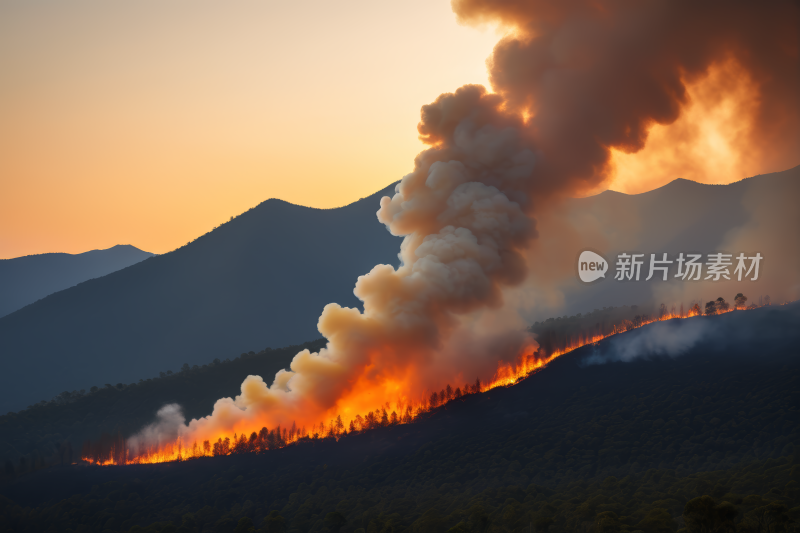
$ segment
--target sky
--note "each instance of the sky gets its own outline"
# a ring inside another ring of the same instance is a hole
[[[447,0],[364,1],[174,0],[102,1],[98,0],[6,0],[0,4],[0,166],[0,259],[47,252],[77,253],[128,243],[153,253],[167,253],[270,197],[322,209],[345,205],[377,191],[412,170],[414,156],[423,148],[416,131],[421,106],[466,83],[488,84],[486,62],[501,34],[499,29],[459,26]],[[619,177],[607,186],[625,192],[640,192],[678,177],[654,144],[653,154],[617,154]],[[716,175],[697,178],[719,183],[741,180],[751,169],[716,167]],[[663,170],[659,180],[640,181],[641,170],[656,164]],[[737,108],[735,99],[720,111],[712,127],[725,129],[725,109]],[[713,147],[694,147],[704,161]],[[671,145],[667,130],[653,137]],[[723,141],[719,160],[729,155]]]
[[[319,208],[339,207],[373,193],[412,170],[414,156],[423,148],[415,132],[421,106],[465,83],[488,84],[485,62],[499,36],[490,27],[482,30],[458,25],[446,0],[367,1],[186,1],[11,0],[0,3],[0,159],[0,259],[45,252],[75,253],[127,243],[154,253],[168,252],[270,197]]]

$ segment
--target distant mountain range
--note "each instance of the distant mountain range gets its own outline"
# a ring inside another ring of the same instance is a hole
[[[392,236],[376,218],[380,198],[392,192],[393,185],[346,207],[324,210],[298,206],[276,199],[268,200],[173,252],[153,257],[130,267],[56,293],[0,319],[0,356],[4,362],[0,379],[0,412],[15,411],[64,391],[152,377],[162,371],[179,369],[184,364],[207,363],[216,358],[236,357],[243,352],[300,343],[320,337],[315,326],[323,306],[333,301],[352,308],[361,304],[352,293],[356,278],[379,263],[397,264],[400,239]]]
[[[539,236],[529,254],[530,276],[523,290],[528,291],[526,298],[537,303],[525,316],[531,322],[558,315],[582,313],[609,306],[701,303],[723,296],[730,303],[738,292],[743,292],[752,303],[769,294],[775,303],[800,298],[800,210],[796,207],[800,196],[800,166],[786,171],[756,176],[726,185],[702,184],[683,179],[677,179],[657,189],[634,195],[608,191],[590,197],[571,199],[562,206],[538,217]],[[701,254],[701,263],[708,263],[708,255],[720,252],[732,255],[729,273],[733,274],[738,253],[761,256],[758,281],[746,277],[705,281],[708,271],[704,268],[699,282],[678,277],[677,255]],[[586,284],[580,281],[577,274],[578,258],[584,249],[601,253],[609,264],[605,279]],[[617,258],[620,253],[643,254],[639,280],[616,281]],[[648,281],[651,253],[660,261],[665,252],[672,261],[666,282],[660,270]]]
[[[247,352],[301,343],[319,338],[315,325],[324,306],[332,301],[348,307],[361,307],[352,290],[357,278],[379,263],[397,265],[400,239],[392,236],[375,216],[381,196],[391,195],[394,185],[343,208],[323,210],[297,206],[278,200],[268,200],[179,249],[52,295],[0,319],[0,354],[5,369],[0,375],[0,412],[18,410],[67,390],[88,389],[94,385],[129,383],[189,364],[202,364]],[[532,322],[556,314],[585,312],[597,307],[662,301],[668,292],[679,303],[682,297],[705,298],[707,293],[732,299],[736,291],[746,290],[752,301],[769,289],[764,283],[798,281],[795,264],[799,229],[797,204],[800,167],[785,172],[754,177],[729,185],[704,185],[679,179],[662,188],[639,195],[606,192],[594,197],[570,200],[556,215],[539,217],[540,236],[531,259],[531,282],[518,291],[532,291],[537,305],[528,317]],[[604,252],[611,263],[617,251],[713,253],[721,246],[749,246],[741,252],[763,252],[762,281],[740,287],[733,282],[615,282],[613,263],[604,281],[586,285],[571,276],[582,248]],[[538,297],[541,290],[557,290],[561,297]],[[547,281],[547,269],[560,273],[551,281]],[[571,240],[562,238],[566,226],[571,226]]]
[[[103,250],[94,250],[78,254],[50,253],[0,260],[0,318],[51,294],[68,288],[88,280],[101,277],[140,262],[154,255],[130,245],[119,245]]]

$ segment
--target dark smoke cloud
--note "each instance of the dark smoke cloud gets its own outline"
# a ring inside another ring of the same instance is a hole
[[[579,1],[453,0],[453,9],[463,23],[499,22],[513,29],[513,34],[500,41],[488,63],[494,90],[502,97],[506,110],[530,115],[524,134],[540,157],[535,177],[540,187],[573,192],[590,189],[608,174],[609,147],[632,153],[644,147],[651,125],[674,123],[687,103],[686,83],[707,75],[711,67],[733,60],[757,83],[757,110],[746,136],[748,150],[760,152],[767,170],[781,170],[797,164],[797,147],[800,143],[800,76],[798,46],[799,10],[796,2]]]

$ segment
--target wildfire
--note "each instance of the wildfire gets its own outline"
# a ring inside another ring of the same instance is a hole
[[[548,354],[542,354],[541,350],[521,355],[515,363],[501,363],[491,380],[482,383],[478,378],[475,383],[454,388],[449,384],[439,392],[433,392],[415,401],[396,401],[393,408],[389,401],[364,415],[338,414],[327,423],[314,424],[310,429],[293,424],[291,428],[276,427],[271,430],[265,427],[258,431],[235,433],[231,436],[219,435],[216,440],[193,441],[190,446],[180,437],[144,449],[131,450],[120,434],[115,438],[104,436],[99,441],[84,443],[82,461],[98,465],[150,464],[195,459],[205,457],[246,453],[260,453],[284,447],[299,442],[330,438],[337,439],[347,434],[360,433],[379,427],[411,423],[422,415],[448,403],[466,396],[513,385],[544,368],[553,360],[584,346],[596,343],[617,334],[655,322],[694,317],[702,314],[699,305],[695,304],[688,311],[662,308],[658,317],[638,316],[633,320],[626,320],[604,333],[583,333],[570,338],[567,343]],[[736,307],[716,309],[715,315],[733,311]],[[751,305],[746,309],[753,309],[759,306]]]

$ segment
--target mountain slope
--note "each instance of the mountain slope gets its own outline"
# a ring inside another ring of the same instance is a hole
[[[50,253],[0,260],[0,317],[4,316],[49,295],[94,278],[98,278],[140,262],[155,255],[130,245],[118,245],[104,250],[94,250],[79,254]]]
[[[145,379],[164,371],[262,348],[297,344],[317,338],[316,323],[324,305],[333,302],[352,307],[360,304],[351,292],[357,278],[379,263],[397,264],[400,240],[391,236],[375,217],[381,195],[391,194],[392,186],[346,207],[320,211],[271,199],[184,247],[113,274],[61,292],[0,319],[0,356],[10,361],[7,372],[0,376],[0,412],[20,409],[64,391]],[[705,185],[679,179],[659,189],[634,196],[608,192],[593,197],[570,200],[553,215],[537,213],[539,234],[531,253],[529,283],[515,291],[533,290],[532,296],[518,299],[537,302],[524,317],[532,322],[567,313],[572,314],[610,305],[679,304],[724,296],[730,302],[737,292],[744,292],[752,302],[769,293],[777,303],[780,292],[800,285],[800,212],[794,205],[800,193],[800,166],[787,171],[754,177],[729,185]],[[613,264],[605,281],[585,285],[573,275],[576,257],[585,249],[598,249],[612,263],[617,252],[660,253],[760,252],[765,258],[759,282],[684,282],[679,279],[646,281],[622,282],[613,281]]]
[[[526,317],[531,322],[558,315],[582,313],[606,306],[660,304],[701,303],[723,296],[729,302],[740,291],[757,303],[760,296],[770,295],[775,303],[800,298],[800,211],[796,206],[800,193],[800,166],[785,171],[757,176],[726,185],[710,185],[677,179],[658,189],[635,195],[607,191],[595,196],[570,200],[558,210],[542,214],[538,222],[539,236],[531,252],[531,273],[529,287],[537,304]],[[753,256],[758,252],[762,257],[758,281],[730,279],[687,281],[675,277],[679,265],[671,263],[667,282],[663,280],[659,272],[648,281],[650,254],[661,260],[663,252],[674,261],[680,253],[701,254],[703,264],[708,260],[708,254],[719,253]],[[577,258],[585,249],[601,253],[610,264],[605,279],[589,284],[581,282],[576,274]],[[617,254],[644,254],[639,281],[615,281]],[[557,302],[548,308],[548,301]]]
[[[0,490],[0,506],[19,531],[36,531],[45,524],[105,531],[127,531],[135,524],[180,520],[192,512],[207,530],[231,531],[243,516],[258,523],[275,508],[287,519],[286,530],[326,533],[326,514],[338,510],[348,522],[341,533],[354,533],[360,528],[382,531],[381,522],[393,522],[392,531],[444,533],[464,518],[467,533],[492,531],[467,520],[477,502],[499,530],[521,532],[542,512],[548,512],[562,531],[579,531],[599,513],[613,510],[632,532],[651,508],[663,508],[677,521],[687,500],[707,493],[742,505],[744,496],[756,492],[793,508],[800,494],[790,480],[799,473],[791,458],[800,434],[796,404],[800,364],[798,355],[800,303],[646,326],[563,356],[517,385],[455,399],[411,424],[380,428],[336,440],[322,439],[265,453],[201,459],[177,463],[115,467],[68,466],[23,475]],[[706,333],[679,355],[644,357],[628,362],[587,365],[587,357],[610,353],[622,345],[635,345],[664,326],[677,327],[676,336],[700,326]],[[438,523],[424,524],[432,510]]]
[[[360,304],[351,291],[357,278],[379,263],[398,264],[399,239],[390,235],[375,216],[380,197],[390,192],[390,187],[343,208],[324,210],[303,207],[270,199],[182,248],[109,275],[57,293],[0,319],[0,352],[4,361],[4,372],[0,376],[0,412],[20,409],[67,389],[85,389],[106,383],[130,382],[180,368],[183,363],[208,363],[214,358],[274,346],[285,346],[317,338],[316,321],[325,304],[335,302],[352,307]]]

